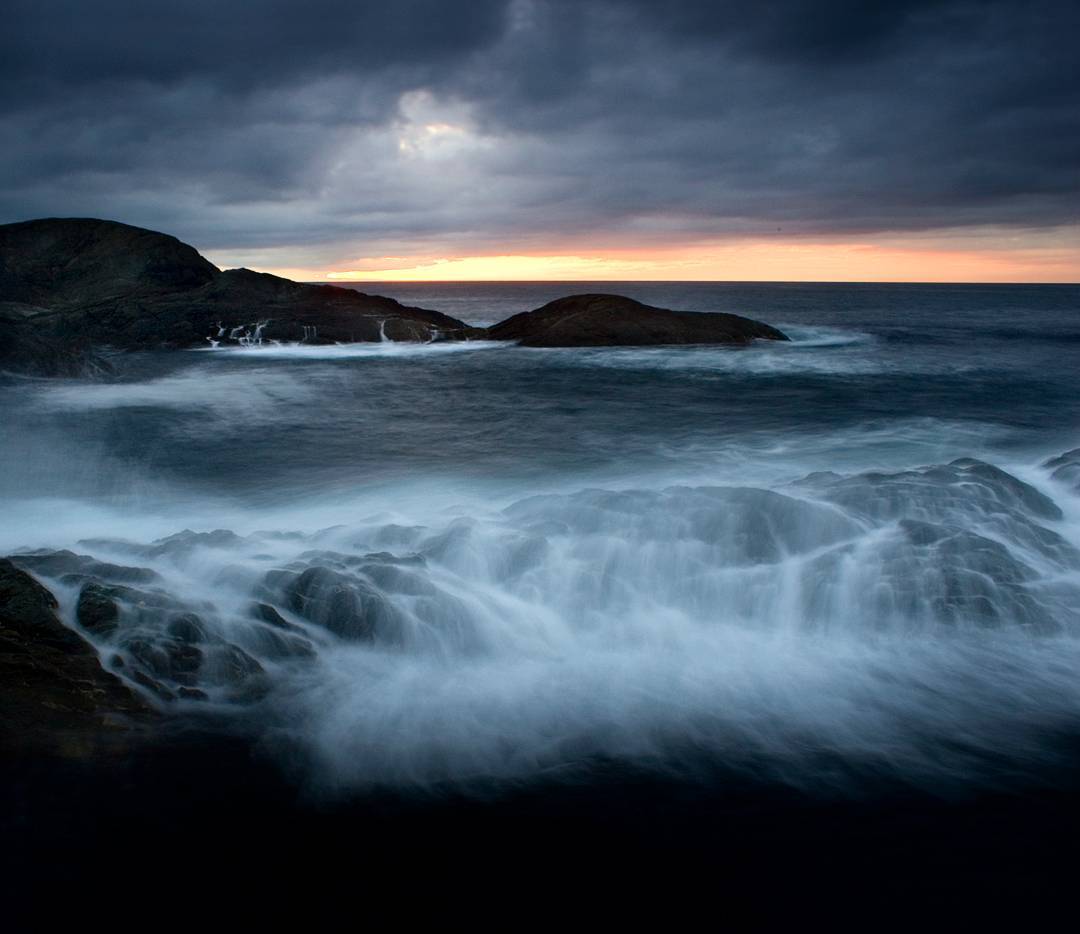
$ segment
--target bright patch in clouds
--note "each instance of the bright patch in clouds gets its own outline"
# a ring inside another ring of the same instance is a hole
[[[464,150],[485,146],[487,142],[473,132],[471,119],[466,108],[459,104],[449,104],[439,101],[428,91],[412,91],[402,95],[399,104],[400,118],[395,125],[398,152],[406,156],[419,156],[448,158],[461,155]]]

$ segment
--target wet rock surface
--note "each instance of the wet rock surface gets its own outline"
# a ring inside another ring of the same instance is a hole
[[[147,568],[119,565],[109,562],[102,562],[90,556],[77,554],[69,550],[52,551],[47,549],[34,552],[20,553],[11,557],[12,561],[30,572],[50,577],[58,577],[69,575],[80,577],[92,577],[104,580],[127,583],[148,583],[158,579],[157,573]]]
[[[848,477],[831,474],[812,475],[797,485],[882,528],[869,553],[864,545],[857,558],[873,555],[874,563],[866,567],[861,598],[871,617],[884,623],[891,619],[989,627],[1019,625],[1043,633],[1055,633],[1080,623],[1074,587],[1060,582],[1080,567],[1080,552],[1045,523],[1061,519],[1061,509],[1042,492],[997,467],[968,457],[946,464],[889,474],[871,472]],[[812,591],[823,603],[811,603],[811,616],[827,618],[828,581],[837,577],[839,563],[854,556],[854,547],[836,554],[822,556],[809,568],[817,581]],[[1035,565],[1055,569],[1055,577],[1035,569]]]
[[[69,551],[40,551],[12,556],[12,566],[32,568],[59,588],[73,593],[73,619],[108,659],[108,668],[158,701],[215,700],[248,703],[264,697],[271,688],[265,670],[253,654],[226,636],[246,640],[253,651],[272,659],[310,659],[315,653],[300,628],[281,620],[277,627],[295,630],[283,633],[256,615],[248,623],[233,625],[211,601],[194,599],[189,594],[174,594],[162,585],[162,574],[150,568],[119,565]],[[238,535],[184,532],[144,546],[112,542],[112,550],[167,561],[183,560],[196,548],[220,548],[241,540]],[[143,583],[138,587],[113,581],[119,580]]]
[[[5,752],[34,751],[75,756],[92,755],[128,740],[136,726],[151,721],[153,709],[117,677],[104,670],[93,646],[59,621],[56,598],[35,579],[6,559],[0,559],[0,709],[0,746]]]
[[[387,553],[350,554],[319,550],[302,553],[288,568],[273,570],[266,575],[264,589],[282,604],[284,609],[345,640],[378,643],[383,646],[415,645],[425,640],[425,632],[436,638],[443,632],[446,619],[461,609],[456,600],[432,583],[426,573],[424,558],[418,555],[397,556]]]
[[[357,667],[335,690],[375,690],[378,680],[427,666],[441,678],[440,659],[481,660],[496,657],[510,644],[526,656],[551,652],[552,625],[580,628],[603,644],[637,652],[643,606],[650,624],[683,638],[690,627],[708,641],[717,629],[835,632],[843,645],[879,636],[936,640],[968,634],[976,646],[983,630],[1047,637],[1080,628],[1079,550],[1058,532],[1063,510],[1038,488],[987,462],[965,459],[896,472],[816,473],[777,489],[709,486],[617,490],[593,489],[528,497],[484,517],[451,517],[427,527],[372,519],[311,532],[187,531],[146,543],[88,538],[75,549],[14,554],[5,567],[22,582],[7,610],[93,661],[99,678],[95,647],[107,669],[163,709],[186,713],[201,709],[278,716],[295,697]],[[94,646],[59,622],[61,612]],[[25,572],[37,574],[58,600]]]
[[[116,589],[107,587],[95,582],[90,582],[81,589],[76,606],[76,619],[81,627],[94,634],[107,637],[115,633],[119,625],[120,615]]]
[[[1045,462],[1043,468],[1052,471],[1051,478],[1056,481],[1065,485],[1074,492],[1080,493],[1080,447],[1064,453]]]

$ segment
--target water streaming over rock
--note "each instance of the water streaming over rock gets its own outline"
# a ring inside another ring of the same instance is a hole
[[[1045,774],[1080,713],[1080,501],[1074,484],[1077,368],[1038,337],[1047,326],[1076,330],[1075,291],[1001,290],[981,293],[804,289],[796,299],[782,288],[713,290],[700,303],[753,299],[782,309],[736,308],[784,327],[795,339],[790,346],[535,351],[494,344],[270,346],[249,326],[230,351],[128,357],[112,382],[9,383],[1,389],[10,414],[0,482],[7,519],[0,546],[56,591],[66,620],[91,637],[106,663],[171,712],[209,710],[242,719],[324,784],[343,788],[550,777],[610,759],[682,775],[711,763],[803,787],[845,786],[870,772],[937,787]],[[1031,309],[1024,337],[986,337],[986,321]],[[954,304],[952,332],[940,325],[940,303]]]

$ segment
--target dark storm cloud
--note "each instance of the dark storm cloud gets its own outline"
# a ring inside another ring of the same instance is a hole
[[[0,221],[41,214],[97,214],[176,231],[206,248],[349,242],[359,252],[402,251],[420,243],[482,249],[590,236],[654,241],[776,230],[815,233],[905,231],[981,225],[1040,227],[1077,222],[1080,199],[1080,73],[1074,62],[1080,15],[1072,2],[762,2],[507,0],[359,2],[261,0],[249,3],[8,0],[0,45]]]
[[[61,82],[124,79],[166,82],[205,75],[234,88],[267,83],[272,85],[333,70],[354,69],[366,72],[402,63],[430,63],[448,59],[496,39],[503,26],[505,4],[499,0],[475,0],[454,4],[436,0],[397,0],[379,4],[342,0],[246,0],[240,3],[214,0],[7,0],[5,19],[10,26],[3,40],[0,73],[5,79],[27,77]]]

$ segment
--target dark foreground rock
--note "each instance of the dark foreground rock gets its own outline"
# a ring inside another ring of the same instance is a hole
[[[259,702],[270,690],[269,679],[259,657],[276,663],[285,660],[309,661],[316,653],[301,629],[285,620],[264,619],[268,614],[253,613],[248,620],[233,619],[228,626],[212,602],[175,595],[163,588],[160,576],[149,568],[116,564],[68,551],[38,551],[11,554],[7,560],[17,569],[40,577],[46,587],[56,585],[77,593],[73,603],[76,632],[92,639],[109,671],[143,691],[164,708],[176,701],[215,701],[241,705]],[[239,540],[233,533],[219,530],[202,533],[185,531],[145,546],[127,546],[133,556],[175,557],[188,554],[201,544],[210,547]]]
[[[0,372],[14,372],[31,376],[80,376],[109,372],[110,368],[107,362],[92,350],[89,341],[76,338],[69,340],[58,339],[54,334],[42,331],[34,320],[35,310],[0,301]]]
[[[406,306],[394,300],[333,286],[309,285],[244,269],[221,271],[192,248],[171,236],[106,220],[88,219],[44,219],[0,226],[0,370],[35,375],[78,375],[106,367],[93,350],[101,345],[124,349],[208,346],[208,342],[299,341],[313,343],[446,340],[482,336],[484,330],[469,328],[464,322],[432,310]]]
[[[859,928],[889,905],[890,917],[911,917],[913,929],[927,917],[954,918],[960,930],[1016,912],[1030,930],[1056,930],[1071,908],[1075,886],[1075,841],[1080,831],[1080,779],[1075,757],[1064,756],[1056,782],[1015,793],[935,794],[867,782],[858,795],[812,796],[736,768],[705,770],[695,778],[598,762],[569,780],[557,774],[468,795],[452,789],[362,789],[330,798],[277,766],[289,752],[228,736],[189,731],[140,748],[124,762],[28,762],[0,772],[0,855],[5,929],[15,932],[79,931],[94,911],[107,917],[109,931],[204,930],[209,913],[220,928],[336,930],[362,906],[364,920],[392,929],[413,918],[422,926],[444,923],[449,910],[502,929],[523,905],[557,925],[570,912],[602,924],[657,917],[669,928],[692,927],[703,914],[732,920],[731,929],[801,930],[812,917],[834,926],[839,916]]]
[[[584,294],[559,299],[533,311],[516,315],[488,329],[488,337],[495,340],[512,340],[529,347],[634,346],[682,344],[745,344],[755,339],[789,340],[784,334],[771,326],[733,314],[675,311],[653,307],[622,296],[603,294]]]
[[[94,754],[109,744],[123,743],[140,723],[148,722],[154,714],[150,707],[118,678],[103,669],[93,647],[60,622],[56,614],[57,601],[46,588],[6,559],[0,559],[0,711],[0,753],[37,750],[77,757]]]

